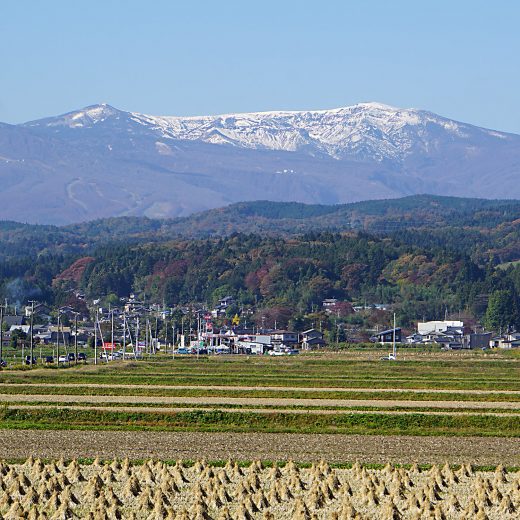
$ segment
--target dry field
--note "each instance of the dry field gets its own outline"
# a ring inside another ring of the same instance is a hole
[[[490,472],[475,471],[467,464],[455,469],[447,465],[422,470],[416,466],[406,469],[387,466],[381,470],[367,469],[357,463],[349,469],[333,469],[325,462],[314,463],[311,468],[302,468],[291,462],[282,467],[263,467],[259,461],[254,461],[246,468],[229,461],[222,467],[214,467],[201,460],[188,467],[179,460],[174,466],[150,459],[142,465],[132,465],[128,459],[103,462],[97,459],[90,465],[79,464],[76,460],[66,463],[62,460],[45,463],[32,457],[21,464],[0,463],[0,513],[5,520],[90,518],[95,519],[251,520],[286,519],[298,520],[361,519],[393,520],[398,519],[447,519],[506,520],[518,518],[520,505],[520,475],[508,472],[501,466]]]
[[[340,463],[356,461],[379,464],[446,463],[459,464],[463,461],[480,466],[491,466],[501,463],[507,466],[520,467],[520,444],[516,438],[427,436],[268,433],[251,432],[247,433],[126,431],[75,430],[0,430],[0,459],[24,460],[29,450],[35,456],[45,459],[72,458],[127,458],[131,460],[154,458],[164,460],[194,460],[202,456],[209,460],[223,460],[230,459],[248,461],[256,459],[279,461],[291,459],[307,463],[323,458],[332,463]]]
[[[0,394],[0,402],[45,402],[64,405],[69,403],[126,404],[136,403],[144,405],[151,404],[176,405],[185,404],[194,404],[206,405],[220,408],[227,405],[233,405],[253,407],[306,407],[310,408],[317,407],[349,408],[358,407],[393,408],[401,407],[406,408],[428,408],[479,409],[485,410],[489,409],[520,410],[520,401],[503,402],[485,401],[455,401],[437,400],[433,401],[425,400],[417,401],[381,399],[298,399],[282,397],[277,398],[231,397],[215,397],[211,396],[189,397],[167,397],[135,395],[117,396],[89,395],[72,395],[60,394],[56,395],[40,394],[6,394]]]

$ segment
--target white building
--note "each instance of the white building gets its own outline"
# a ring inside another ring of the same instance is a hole
[[[462,321],[453,321],[443,320],[445,321],[440,321],[418,322],[418,333],[424,336],[432,334],[448,332],[448,329],[463,329],[464,325]]]

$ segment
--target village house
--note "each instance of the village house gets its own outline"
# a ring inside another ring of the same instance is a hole
[[[298,342],[298,333],[290,331],[284,330],[275,330],[270,333],[271,341],[274,346],[295,346]]]
[[[424,336],[447,332],[449,329],[452,333],[456,330],[460,330],[460,333],[463,334],[464,323],[462,321],[454,320],[445,320],[439,321],[418,322],[417,329],[418,333]]]
[[[8,316],[3,316],[3,323],[4,327],[8,327],[9,331],[10,330],[14,328],[20,328],[21,330],[21,326],[26,324],[26,320],[24,316],[14,315],[6,315]]]
[[[70,344],[71,334],[71,327],[59,327],[59,331],[57,326],[49,326],[50,338],[50,343],[57,343],[58,341],[63,344]]]
[[[500,348],[505,349],[516,348],[520,347],[520,333],[513,332],[492,337],[489,340],[489,348]]]
[[[47,305],[43,303],[39,303],[34,306],[34,310],[33,319],[37,317],[39,320],[50,321],[51,319],[52,309]],[[33,308],[32,305],[26,305],[25,308],[25,315],[28,320],[33,312]]]
[[[218,300],[218,304],[215,308],[211,310],[211,317],[216,318],[224,317],[229,306],[235,303],[235,299],[229,295],[225,297]]]
[[[322,347],[326,345],[324,338],[324,334],[317,329],[311,328],[301,333],[301,348],[305,350],[309,350]]]
[[[395,334],[395,343],[401,343],[402,337],[402,332],[400,327],[396,327],[398,328],[392,329],[384,330],[377,333],[370,337],[370,341],[384,344],[389,343],[393,343]]]
[[[322,303],[322,307],[326,310],[335,306],[338,301],[336,298],[331,298],[327,299],[324,299]]]

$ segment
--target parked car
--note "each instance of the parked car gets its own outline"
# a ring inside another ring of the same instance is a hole
[[[198,349],[198,353],[196,348],[194,351],[195,355],[197,352],[199,355],[207,355],[208,353],[208,352],[207,348],[202,348]]]
[[[86,354],[82,352],[78,353],[78,358],[77,356],[78,361],[86,361],[87,357],[86,359]]]
[[[64,363],[68,362],[68,356],[66,355],[60,355],[58,359],[59,364],[60,363]]]
[[[31,356],[26,356],[24,362],[24,364],[29,365],[35,365],[37,362],[36,358],[34,357],[31,358]]]
[[[179,354],[188,354],[190,353],[188,349],[186,348],[181,348],[177,349],[176,353]]]
[[[125,359],[137,359],[142,358],[142,354],[138,352],[136,355],[133,351],[126,351],[125,356],[124,354]],[[121,357],[122,359],[122,355],[121,353]]]
[[[54,357],[52,356],[46,356],[45,358],[45,362],[46,364],[50,364],[54,363]]]
[[[1,359],[0,360],[0,367],[5,367],[3,368],[7,367],[7,362],[5,360]]]
[[[68,361],[75,361],[75,354],[73,353],[68,353],[67,357]]]
[[[118,360],[121,359],[121,355],[119,353],[115,352],[113,353],[101,353],[100,355],[100,359],[108,361]]]

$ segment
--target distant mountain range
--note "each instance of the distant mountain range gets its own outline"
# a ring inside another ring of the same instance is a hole
[[[394,198],[414,194],[429,194],[508,199],[520,197],[520,136],[481,128],[451,120],[425,111],[395,108],[375,103],[365,103],[339,109],[291,112],[272,112],[193,117],[158,117],[122,111],[107,105],[96,105],[63,115],[17,125],[0,124],[0,218],[33,223],[64,224],[114,216],[178,217],[236,202],[257,200],[288,201],[330,205],[372,199]]]

